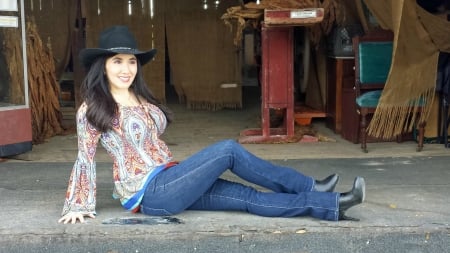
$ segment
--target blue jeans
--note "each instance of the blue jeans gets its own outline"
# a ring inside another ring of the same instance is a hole
[[[302,174],[293,169],[276,165],[257,157],[246,150],[239,144],[232,140],[225,140],[212,145],[191,156],[177,165],[161,172],[148,185],[141,204],[141,212],[150,215],[174,215],[186,210],[225,210],[242,211],[262,216],[273,217],[291,217],[308,215],[315,218],[334,221],[338,219],[338,205],[339,193],[313,191],[315,180],[311,177]],[[249,182],[266,188],[271,191],[258,191],[251,187],[238,183],[225,180],[219,177],[228,169],[241,178]]]

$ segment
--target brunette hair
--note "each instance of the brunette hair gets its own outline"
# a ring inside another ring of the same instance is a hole
[[[98,130],[102,132],[112,129],[112,122],[118,110],[118,106],[110,91],[108,80],[105,71],[106,60],[114,55],[114,54],[100,56],[93,61],[89,68],[86,76],[82,84],[80,93],[82,98],[87,103],[87,110],[86,115],[88,122]],[[173,113],[158,100],[149,89],[143,77],[141,64],[138,59],[137,68],[137,72],[131,88],[138,99],[141,97],[160,108],[166,116],[168,123],[172,122]]]

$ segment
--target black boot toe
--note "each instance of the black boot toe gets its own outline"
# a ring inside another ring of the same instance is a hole
[[[358,220],[360,219],[353,218],[345,215],[345,211],[354,206],[362,203],[365,199],[365,182],[364,178],[360,177],[356,177],[354,181],[353,187],[351,191],[344,193],[341,194],[339,200],[339,220]]]

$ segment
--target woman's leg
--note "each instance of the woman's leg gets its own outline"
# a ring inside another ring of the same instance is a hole
[[[276,192],[294,193],[309,192],[313,189],[314,180],[292,169],[272,164],[253,155],[247,151],[240,145],[233,141],[228,140],[217,143],[206,148],[177,165],[159,174],[155,178],[149,185],[144,195],[141,208],[144,213],[155,215],[168,215],[178,213],[184,210],[190,206],[208,191],[220,176],[228,169],[247,181],[260,185]],[[323,203],[324,207],[330,205],[329,203]]]
[[[277,165],[260,158],[254,155],[245,149],[239,144],[232,140],[226,140],[217,143],[200,152],[192,159],[221,159],[224,163],[222,167],[230,170],[241,178],[247,181],[269,189],[275,192],[296,193],[308,191],[312,191],[315,181],[312,177],[306,176],[295,170],[287,167]]]
[[[268,217],[285,217],[308,216],[320,219],[336,221],[339,215],[338,206],[338,199],[339,193],[321,192],[304,192],[296,194],[267,192],[261,192],[239,183],[218,179],[208,191],[203,195],[192,205],[187,209],[194,210],[226,210],[241,211]]]

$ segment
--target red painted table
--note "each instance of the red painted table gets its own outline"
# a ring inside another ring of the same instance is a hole
[[[261,128],[256,128],[243,130],[239,139],[239,143],[267,143],[284,142],[288,141],[294,137],[294,106],[293,67],[294,62],[293,55],[293,30],[294,26],[303,26],[321,22],[323,18],[323,9],[319,8],[315,9],[291,10],[265,10],[265,20],[262,25],[261,34],[262,67],[261,72],[262,76],[261,80],[262,92],[261,119]],[[284,120],[282,127],[272,128],[270,125],[270,110],[273,109],[283,112]]]

